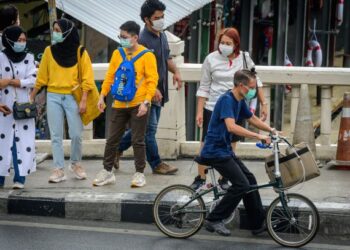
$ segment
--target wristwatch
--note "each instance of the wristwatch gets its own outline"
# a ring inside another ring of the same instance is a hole
[[[269,103],[265,102],[262,102],[261,105],[267,105]]]
[[[150,102],[147,100],[146,100],[142,103],[148,107],[150,106]]]

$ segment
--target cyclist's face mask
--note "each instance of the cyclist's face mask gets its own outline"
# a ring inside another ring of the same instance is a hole
[[[241,84],[242,89],[246,89],[242,92],[241,92],[245,99],[248,101],[252,100],[254,98],[256,94],[256,90],[255,86],[254,88],[249,88],[248,86]]]

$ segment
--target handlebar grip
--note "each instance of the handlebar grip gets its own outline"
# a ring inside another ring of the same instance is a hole
[[[270,145],[263,142],[264,140],[261,142],[257,142],[256,145],[258,148],[265,149],[271,148],[271,146]]]

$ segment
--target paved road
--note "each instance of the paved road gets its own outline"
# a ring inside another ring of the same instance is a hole
[[[0,218],[0,249],[12,250],[16,249],[31,250],[40,250],[45,249],[56,250],[62,250],[66,249],[75,250],[95,250],[119,249],[136,250],[157,249],[161,250],[168,249],[199,249],[203,250],[235,249],[283,249],[270,240],[267,234],[259,237],[251,237],[248,231],[234,231],[234,236],[228,237],[222,237],[202,231],[192,238],[185,240],[177,240],[168,238],[162,235],[153,225],[149,225],[128,223],[119,223],[88,221],[77,221],[64,219],[20,216],[4,216]],[[317,238],[304,249],[333,249],[338,250],[349,249],[350,240],[332,239]]]

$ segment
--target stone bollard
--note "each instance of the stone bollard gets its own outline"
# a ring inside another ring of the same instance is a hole
[[[298,106],[296,119],[295,123],[293,140],[293,144],[297,144],[303,142],[307,143],[316,158],[316,147],[314,134],[313,123],[311,112],[310,98],[307,84],[302,84],[300,88],[300,97]]]
[[[158,145],[159,153],[162,159],[176,159],[180,152],[180,143],[186,140],[185,111],[185,98],[184,85],[179,91],[173,85],[173,76],[170,72],[168,75],[169,91],[169,102],[165,104],[164,108],[162,108],[161,115],[156,136]],[[184,51],[184,41],[167,31],[166,32],[172,59],[176,65],[184,64],[184,59],[182,55]]]

